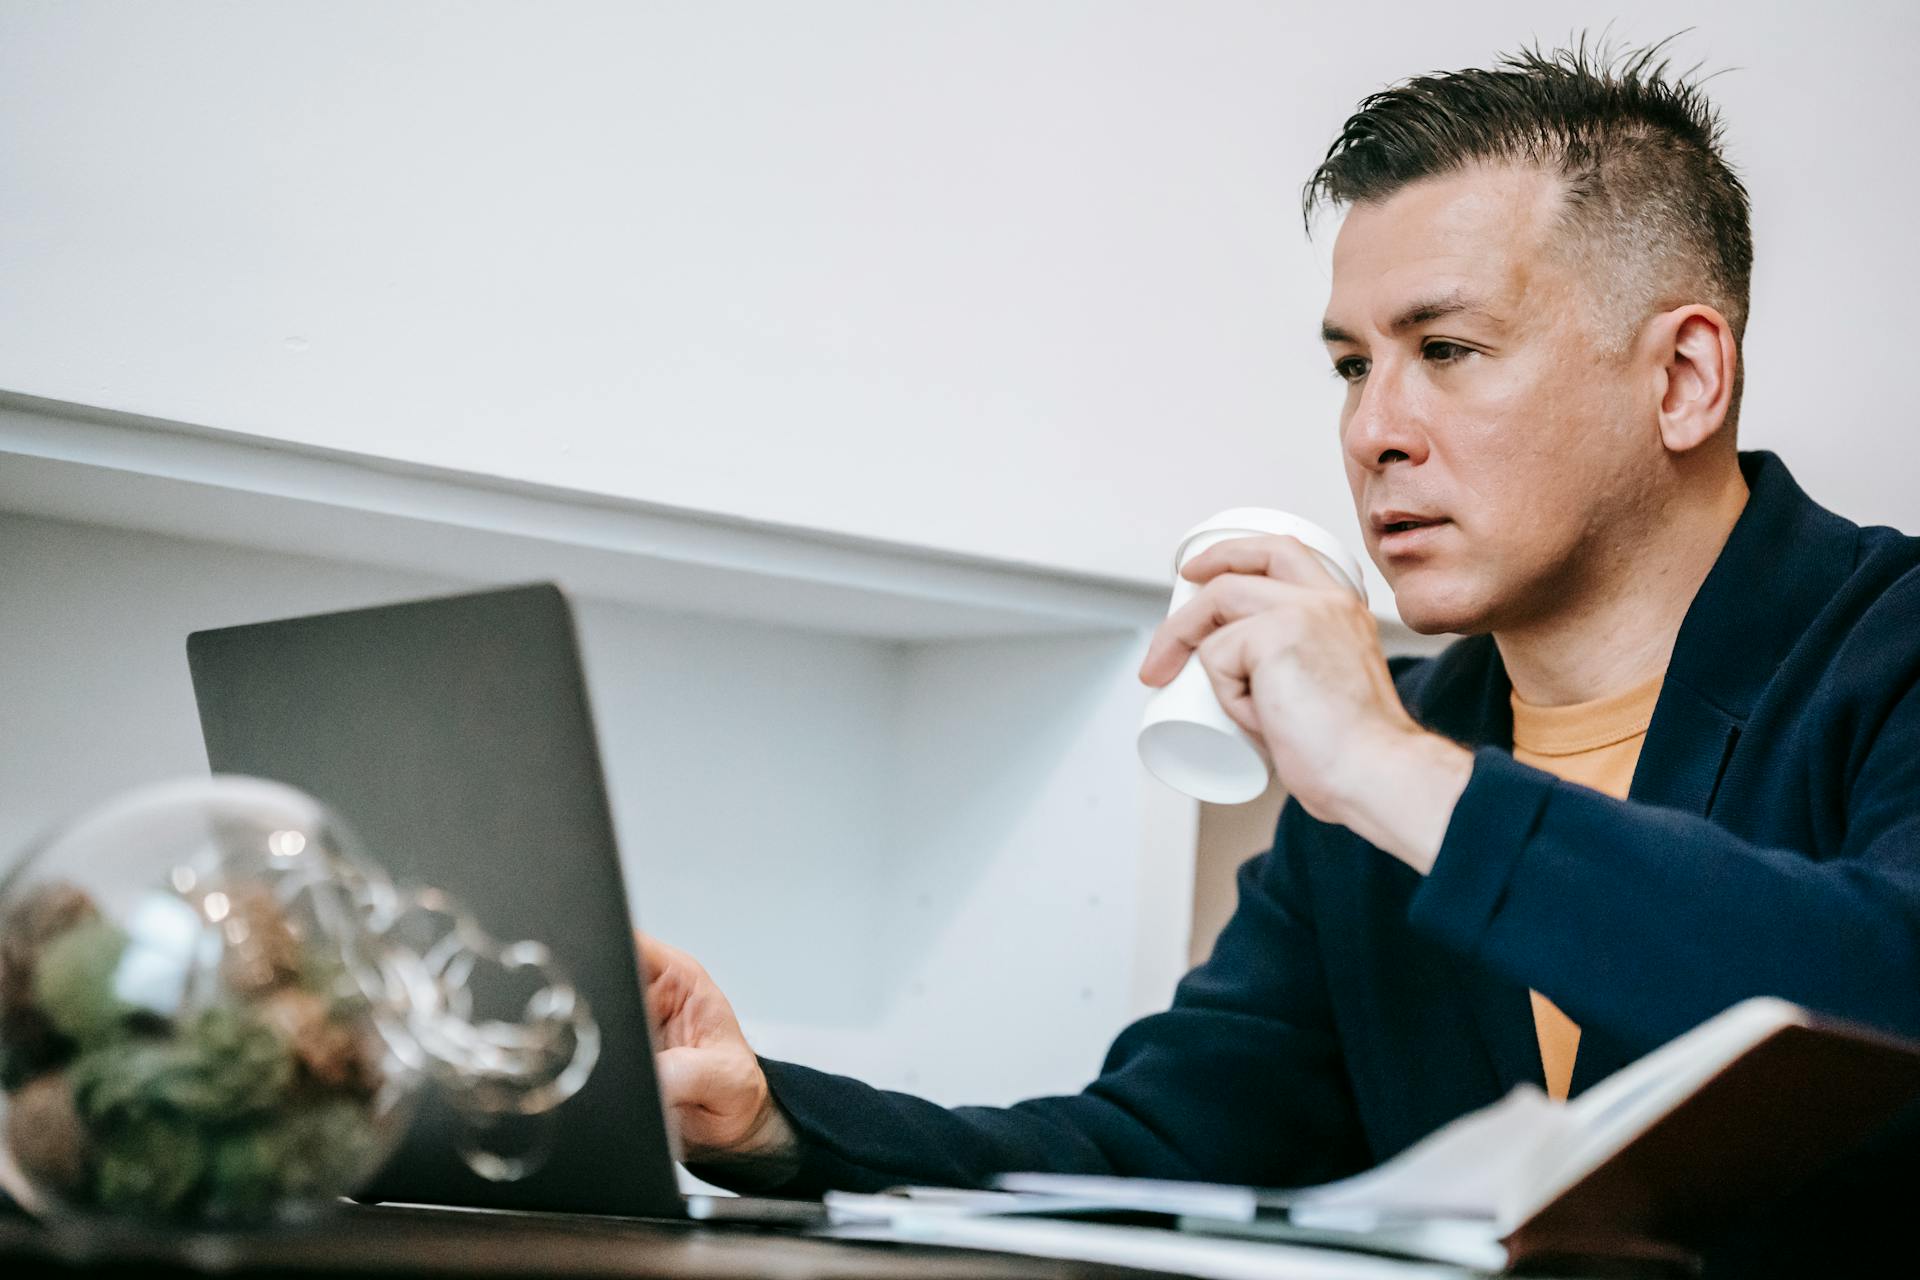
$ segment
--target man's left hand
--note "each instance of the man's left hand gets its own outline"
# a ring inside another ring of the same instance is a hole
[[[1377,623],[1365,605],[1298,540],[1283,536],[1255,536],[1226,540],[1197,555],[1182,568],[1182,576],[1202,585],[1194,598],[1168,616],[1155,632],[1139,674],[1147,685],[1165,685],[1196,652],[1227,715],[1264,746],[1282,785],[1317,819],[1346,827],[1424,872],[1436,856],[1453,808],[1471,772],[1471,753],[1418,725],[1404,709],[1381,650]]]

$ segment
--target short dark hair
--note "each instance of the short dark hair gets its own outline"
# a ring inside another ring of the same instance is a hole
[[[1675,37],[1616,55],[1582,35],[1569,48],[1543,52],[1537,47],[1501,56],[1492,70],[1470,69],[1411,78],[1364,99],[1303,188],[1302,213],[1310,229],[1316,208],[1382,201],[1415,181],[1481,164],[1534,164],[1557,173],[1566,183],[1563,225],[1584,252],[1604,254],[1595,261],[1618,344],[1653,311],[1696,301],[1713,306],[1727,318],[1737,341],[1745,334],[1753,253],[1747,191],[1723,157],[1723,124],[1690,71],[1674,77],[1660,51]]]

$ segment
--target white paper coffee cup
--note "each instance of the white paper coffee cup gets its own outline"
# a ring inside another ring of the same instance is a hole
[[[1149,697],[1136,745],[1144,765],[1162,782],[1196,799],[1217,804],[1241,804],[1262,795],[1270,779],[1270,764],[1256,741],[1226,714],[1197,655],[1190,655],[1178,676]],[[1195,596],[1201,586],[1179,575],[1188,561],[1209,547],[1232,538],[1262,535],[1291,535],[1315,553],[1332,575],[1367,600],[1359,561],[1328,531],[1300,517],[1273,509],[1247,507],[1224,510],[1185,533],[1175,553],[1175,583],[1168,614],[1175,612]]]

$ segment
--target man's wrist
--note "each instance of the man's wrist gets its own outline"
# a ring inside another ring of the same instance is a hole
[[[798,1150],[798,1138],[787,1116],[769,1092],[759,1117],[747,1136],[736,1149],[744,1158],[776,1160]]]
[[[1340,824],[1425,875],[1431,868],[1443,843],[1454,810],[1472,775],[1473,755],[1468,749],[1428,730],[1416,728],[1403,731],[1367,755],[1369,766],[1366,778],[1351,789],[1341,806]]]
[[[742,1141],[731,1148],[684,1161],[699,1177],[711,1173],[729,1183],[752,1190],[772,1189],[792,1179],[799,1171],[802,1162],[799,1137],[782,1110],[771,1096],[753,1127]]]

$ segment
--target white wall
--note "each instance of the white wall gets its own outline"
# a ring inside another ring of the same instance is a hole
[[[1897,3],[1527,1],[1474,4],[1090,3],[471,3],[458,6],[315,0],[267,5],[69,1],[0,8],[0,387],[204,424],[703,508],[1132,577],[1160,578],[1172,536],[1222,505],[1274,502],[1349,528],[1333,444],[1334,387],[1312,335],[1327,283],[1295,215],[1298,185],[1358,97],[1393,79],[1614,18],[1615,35],[1640,42],[1692,25],[1676,56],[1737,69],[1712,82],[1755,202],[1758,256],[1745,438],[1784,451],[1814,494],[1861,518],[1913,524],[1920,446],[1882,372],[1905,367],[1905,306],[1920,280],[1906,225],[1917,191],[1905,157],[1920,91],[1909,65],[1920,9]]]
[[[645,927],[694,952],[721,981],[758,1049],[952,1102],[999,1102],[1083,1085],[1119,1026],[1165,1001],[1184,964],[1192,831],[1144,832],[1133,798],[1147,785],[1131,745],[1145,690],[1132,679],[1144,638],[1134,633],[912,644],[847,637],[581,600],[580,633],[630,890]],[[0,513],[0,868],[48,825],[133,784],[207,771],[183,648],[190,630],[463,589],[454,579]]]

